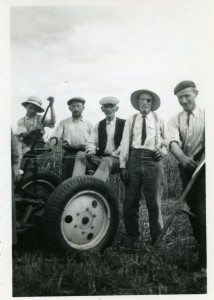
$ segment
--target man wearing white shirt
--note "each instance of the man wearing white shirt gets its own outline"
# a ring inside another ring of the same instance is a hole
[[[205,149],[205,117],[204,110],[200,109],[196,104],[196,98],[198,94],[195,83],[188,80],[186,80],[181,82],[175,87],[174,92],[178,99],[179,103],[183,109],[180,113],[170,119],[168,125],[168,136],[169,148],[170,150],[179,162],[179,166],[180,174],[184,190],[186,187],[199,163],[200,159],[203,158]],[[198,243],[199,268],[206,268],[206,201],[205,178],[205,165],[204,165],[189,192],[186,198],[186,201],[190,209],[190,212],[196,216],[195,218],[191,216],[189,217],[195,238]]]
[[[68,118],[61,121],[53,134],[50,139],[49,143],[50,147],[54,146],[58,143],[58,139],[62,141],[62,148],[64,149],[64,153],[62,161],[62,181],[72,176],[75,159],[76,154],[81,150],[84,151],[86,144],[88,138],[92,131],[92,125],[90,122],[83,118],[82,114],[85,107],[85,100],[81,97],[72,97],[67,103],[72,114],[72,116]]]
[[[167,154],[165,138],[165,126],[164,122],[154,111],[158,109],[160,105],[160,99],[158,95],[151,91],[147,90],[138,90],[131,94],[131,102],[134,108],[140,112],[130,117],[126,122],[121,143],[120,151],[120,170],[121,178],[125,184],[124,217],[124,221],[127,233],[131,241],[135,242],[138,238],[140,234],[139,229],[139,203],[141,196],[141,189],[143,188],[144,194],[149,216],[150,232],[152,243],[155,242],[163,227],[161,208],[161,200],[163,173],[162,158]]]
[[[86,151],[82,153],[82,151],[77,154],[74,168],[73,177],[76,176],[84,175],[87,168],[96,170],[94,176],[99,178],[104,181],[106,181],[111,173],[117,171],[119,164],[118,153],[124,127],[125,120],[116,117],[116,113],[118,109],[117,103],[118,105],[119,101],[117,98],[110,96],[100,99],[101,109],[106,116],[106,118],[96,124],[93,131],[88,140],[86,147]]]

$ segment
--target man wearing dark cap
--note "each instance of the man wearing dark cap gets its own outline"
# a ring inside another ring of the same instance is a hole
[[[174,92],[178,99],[179,103],[183,109],[180,113],[170,119],[168,125],[169,148],[179,162],[180,174],[184,190],[198,165],[199,161],[204,158],[205,146],[205,123],[204,110],[200,109],[196,104],[196,98],[198,94],[198,91],[194,82],[186,80],[181,82],[175,87]],[[186,198],[186,201],[190,209],[190,212],[194,214],[196,218],[190,216],[189,218],[193,229],[193,233],[198,243],[199,255],[199,268],[206,268],[206,206],[205,183],[205,164],[201,170],[197,178]]]
[[[101,180],[106,181],[111,173],[117,171],[119,167],[119,148],[122,137],[124,126],[126,121],[115,116],[118,109],[117,105],[119,101],[116,97],[108,96],[100,99],[101,109],[107,117],[96,124],[92,133],[88,140],[85,152],[80,152],[77,154],[74,168],[73,177],[76,176],[84,175],[86,171],[86,168],[96,170],[94,176],[101,179]]]
[[[68,107],[72,114],[72,116],[61,121],[53,134],[50,139],[49,144],[51,148],[58,143],[58,140],[61,140],[64,153],[62,161],[62,179],[64,180],[72,176],[75,159],[76,154],[80,151],[85,151],[86,142],[92,130],[92,124],[86,120],[82,117],[82,113],[85,107],[85,100],[80,97],[75,97],[70,99],[67,103]]]
[[[153,244],[162,230],[163,224],[161,210],[161,201],[163,173],[162,159],[167,153],[165,138],[165,126],[164,122],[155,111],[160,107],[160,99],[158,95],[149,90],[138,90],[131,94],[131,103],[135,109],[140,112],[131,116],[126,122],[121,143],[120,162],[120,170],[121,178],[125,184],[124,217],[125,227],[131,243],[134,243],[138,238],[140,234],[139,227],[139,205],[142,187],[144,194],[149,216],[150,233]]]

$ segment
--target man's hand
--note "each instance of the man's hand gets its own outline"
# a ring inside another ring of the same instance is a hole
[[[122,181],[123,181],[126,185],[128,181],[128,172],[126,168],[120,168],[120,177]]]
[[[164,156],[164,154],[161,150],[161,148],[156,149],[153,153],[153,158],[156,162],[157,161],[161,160]]]
[[[51,96],[46,99],[50,102],[51,107],[53,105],[54,101],[54,97]]]
[[[96,150],[87,150],[86,152],[89,157],[90,157],[96,154]]]
[[[18,183],[19,182],[21,178],[21,174],[19,170],[18,165],[13,165],[12,167],[13,175],[14,183]]]
[[[196,168],[197,168],[198,164],[197,162],[193,160],[194,159],[190,157],[184,156],[181,162],[182,166],[189,171],[193,172]]]
[[[37,124],[37,128],[38,130],[42,130],[44,127],[42,123],[41,122]]]

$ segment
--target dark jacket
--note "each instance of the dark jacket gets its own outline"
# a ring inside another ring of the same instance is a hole
[[[106,119],[103,119],[103,120],[99,122],[98,129],[98,148],[97,155],[100,156],[105,156],[105,154],[104,152],[106,147],[107,141],[106,123]],[[114,138],[115,148],[117,149],[120,145],[124,128],[125,122],[125,120],[124,119],[116,118],[115,131]]]

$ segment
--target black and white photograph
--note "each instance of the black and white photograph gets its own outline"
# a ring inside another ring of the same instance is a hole
[[[0,4],[1,18],[1,105],[0,128],[1,143],[0,152],[0,293],[5,300],[20,297],[40,299],[60,299],[77,297],[98,299],[129,298],[164,295],[211,299],[214,261],[212,181],[212,154],[214,150],[212,128],[213,109],[212,90],[212,74],[214,58],[214,38],[213,25],[214,2],[198,0],[99,0],[51,0],[9,1],[1,0]]]

